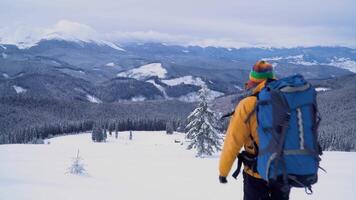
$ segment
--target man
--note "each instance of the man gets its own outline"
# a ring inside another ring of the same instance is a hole
[[[255,95],[265,87],[267,80],[274,79],[273,68],[270,63],[263,61],[258,61],[253,67],[250,73],[249,80],[245,85],[245,89],[252,90],[252,95],[241,100],[237,106],[229,124],[220,160],[219,173],[220,171],[219,181],[222,183],[227,183],[227,177],[229,173],[237,155],[243,155],[239,152],[243,146],[246,151],[242,153],[251,157],[257,156],[259,141],[257,131],[257,122],[255,110],[257,99]],[[244,200],[267,200],[276,199],[280,200],[289,199],[290,188],[280,183],[268,183],[262,179],[253,165],[249,166],[244,161],[244,169],[243,173],[244,183]]]

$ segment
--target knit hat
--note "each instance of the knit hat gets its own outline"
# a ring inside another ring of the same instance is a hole
[[[256,86],[260,83],[268,79],[272,79],[274,78],[273,67],[271,64],[265,61],[261,60],[261,61],[256,62],[251,71],[249,75],[249,81],[245,84],[245,88],[247,89],[251,89],[252,87]]]

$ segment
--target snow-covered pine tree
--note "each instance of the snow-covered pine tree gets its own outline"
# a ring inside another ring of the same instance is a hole
[[[216,151],[221,150],[222,137],[218,129],[218,120],[214,114],[209,108],[208,103],[208,96],[209,92],[206,86],[203,86],[201,90],[200,89],[198,93],[199,97],[199,103],[196,109],[189,115],[187,119],[188,123],[186,127],[186,137],[190,142],[187,148],[190,149],[195,148],[197,151],[196,157],[202,157],[206,155],[212,155]]]
[[[82,175],[86,174],[86,169],[85,171],[84,164],[82,162],[83,159],[79,156],[79,148],[76,155],[77,156],[73,158],[73,162],[69,168],[68,167],[67,173],[73,174],[76,175]]]

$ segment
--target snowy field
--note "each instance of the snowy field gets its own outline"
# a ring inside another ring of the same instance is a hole
[[[59,137],[49,140],[51,144],[39,145],[0,145],[0,200],[140,200],[193,200],[242,199],[242,178],[237,181],[228,177],[229,183],[225,185],[218,184],[218,155],[202,159],[194,157],[194,152],[185,150],[186,144],[174,143],[175,140],[184,141],[182,134],[167,135],[163,132],[134,132],[132,142],[128,138],[128,132],[121,132],[118,139],[109,136],[107,143],[92,143],[90,134],[84,134]],[[334,199],[356,200],[356,153],[326,152],[323,157],[322,166],[328,171],[327,175],[320,171],[320,179],[318,184],[314,186],[314,194],[309,196],[304,193],[304,189],[292,189],[291,199],[315,199],[319,200]],[[84,161],[88,175],[82,176],[77,176],[65,173],[78,149]]]

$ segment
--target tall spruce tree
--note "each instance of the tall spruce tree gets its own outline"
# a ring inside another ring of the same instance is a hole
[[[214,114],[209,108],[208,103],[208,98],[209,92],[206,86],[203,86],[201,90],[200,89],[198,93],[199,97],[199,103],[196,109],[189,115],[187,119],[188,123],[186,127],[186,137],[190,142],[187,148],[190,149],[195,148],[197,151],[196,157],[202,157],[208,155],[212,155],[216,151],[221,150],[222,137],[218,129],[218,120]]]

